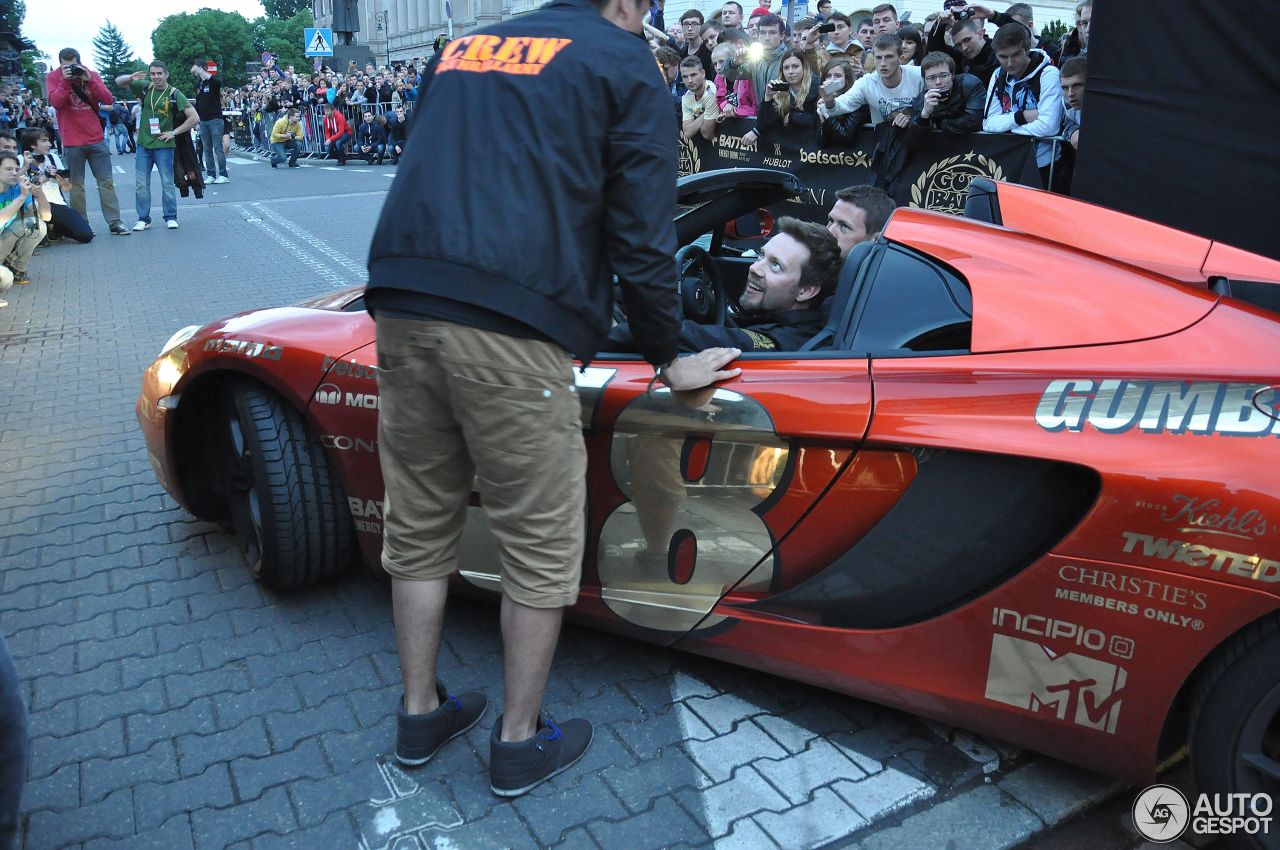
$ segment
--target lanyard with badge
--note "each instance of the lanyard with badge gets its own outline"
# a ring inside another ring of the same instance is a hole
[[[157,137],[162,133],[160,120],[156,115],[157,110],[159,105],[165,102],[164,96],[169,91],[167,86],[161,93],[161,98],[158,102],[154,97],[154,85],[150,93],[148,91],[148,99],[147,108],[151,115],[149,119],[149,131],[152,137]]]

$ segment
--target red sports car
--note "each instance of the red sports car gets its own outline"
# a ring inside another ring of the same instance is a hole
[[[1058,195],[977,180],[965,219],[900,208],[877,241],[855,247],[844,267],[825,330],[797,352],[743,355],[741,374],[694,408],[645,389],[653,370],[635,354],[606,354],[577,373],[589,464],[588,545],[577,617],[601,627],[797,679],[955,724],[1133,781],[1149,779],[1161,757],[1188,742],[1201,789],[1237,793],[1280,792],[1280,439],[1280,263]],[[376,426],[379,399],[373,325],[357,287],[291,307],[254,311],[176,333],[145,374],[137,411],[158,478],[196,516],[230,522],[258,579],[278,588],[330,578],[358,559],[377,571],[383,506]],[[741,292],[750,261],[724,238],[732,220],[801,191],[790,174],[744,170],[696,175],[681,182],[680,244],[711,233],[710,247],[681,250],[681,285],[687,314],[716,322]],[[477,507],[468,526],[459,585],[497,591],[496,551]]]

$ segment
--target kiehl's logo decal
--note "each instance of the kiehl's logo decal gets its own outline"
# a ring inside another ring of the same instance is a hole
[[[564,47],[572,43],[572,39],[543,37],[503,37],[481,34],[461,37],[451,42],[442,54],[435,74],[453,70],[477,73],[496,72],[517,75],[538,75]]]

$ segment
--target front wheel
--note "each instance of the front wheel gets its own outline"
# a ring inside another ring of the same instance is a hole
[[[1203,675],[1192,704],[1190,738],[1191,762],[1198,792],[1212,794],[1269,795],[1273,802],[1280,798],[1280,618],[1272,616],[1248,627],[1217,654]],[[1280,844],[1280,811],[1271,812],[1271,829],[1267,834],[1251,835],[1238,833],[1225,842],[1228,847],[1256,849]],[[1245,817],[1252,815],[1246,806]]]
[[[279,396],[257,385],[245,383],[232,386],[221,408],[221,436],[214,466],[221,472],[231,525],[240,541],[247,565],[256,579],[273,588],[288,589],[311,585],[338,575],[350,565],[353,548],[353,530],[344,491],[322,445],[299,414]]]

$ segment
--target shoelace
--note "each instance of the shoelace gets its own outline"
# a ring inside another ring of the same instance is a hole
[[[562,735],[560,728],[552,721],[548,719],[546,722],[546,729],[539,732],[539,737],[547,741],[554,741],[559,739]]]

